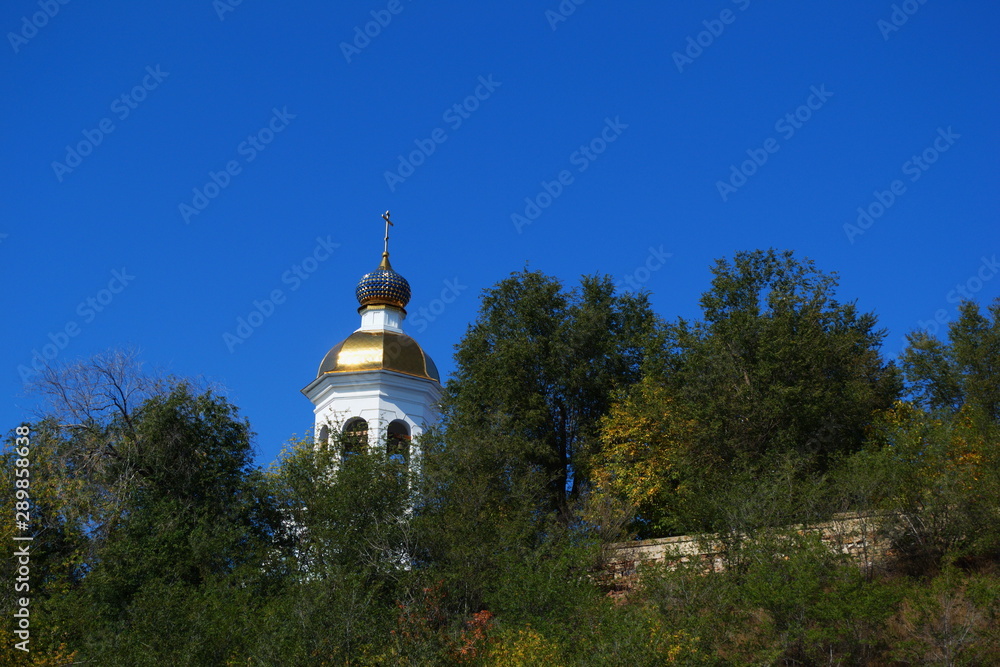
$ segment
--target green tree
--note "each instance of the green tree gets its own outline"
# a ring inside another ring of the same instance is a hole
[[[549,488],[546,470],[524,458],[500,435],[485,433],[462,436],[448,432],[423,438],[422,472],[414,518],[417,573],[425,588],[440,592],[439,608],[445,613],[435,621],[438,632],[459,633],[458,621],[470,622],[487,610],[497,619],[498,627],[521,627],[527,623],[554,639],[577,636],[602,595],[591,577],[601,554],[591,526],[575,520],[568,524],[553,511],[546,510]],[[418,596],[404,601],[406,609],[428,607]]]
[[[235,407],[211,392],[193,395],[187,385],[181,384],[165,397],[152,398],[139,409],[135,418],[134,441],[122,443],[133,468],[142,477],[110,535],[93,572],[88,577],[97,595],[118,607],[151,577],[196,584],[215,575],[227,573],[260,556],[258,545],[267,542],[276,525],[277,513],[261,501],[262,473],[252,466],[252,433],[247,422],[238,417]]]
[[[181,382],[167,392],[149,398],[128,415],[128,425],[120,411],[104,425],[96,422],[68,430],[67,442],[79,438],[90,444],[64,445],[65,463],[71,467],[77,452],[104,452],[110,460],[88,467],[73,491],[82,495],[111,488],[114,502],[96,505],[90,547],[77,566],[82,575],[65,591],[44,591],[53,622],[67,633],[67,643],[88,659],[105,664],[220,664],[245,639],[256,602],[271,585],[269,574],[261,567],[280,519],[264,487],[263,473],[252,466],[251,430],[232,405],[208,390],[198,395]],[[116,434],[95,450],[91,444],[108,434]],[[71,475],[60,478],[64,482],[74,482]]]
[[[266,601],[262,616],[273,620],[258,627],[259,638],[247,656],[287,665],[376,663],[380,655],[388,665],[402,663],[391,631],[396,628],[397,601],[406,598],[413,569],[413,541],[411,525],[413,502],[411,479],[404,465],[386,456],[385,447],[368,448],[345,456],[348,435],[338,434],[325,447],[316,447],[311,438],[291,444],[268,473],[270,486],[283,515],[282,536],[266,567],[283,573],[281,588]]]
[[[952,564],[947,564],[938,576],[920,581],[910,587],[893,620],[893,628],[896,640],[892,657],[909,664],[932,664],[945,666],[998,664],[1000,660],[1000,633],[997,622],[1000,618],[1000,582],[993,576],[963,572]]]
[[[984,432],[974,419],[971,410],[964,410],[953,416],[932,415],[908,403],[901,402],[880,419],[871,443],[872,459],[883,459],[879,467],[890,467],[891,475],[885,476],[879,506],[885,516],[883,529],[891,541],[898,558],[917,572],[931,571],[948,558],[995,558],[1000,552],[1000,531],[995,520],[1000,511],[1000,450],[996,433]]]
[[[964,301],[959,305],[960,314],[958,319],[949,325],[947,342],[922,332],[914,332],[907,335],[908,345],[902,355],[902,363],[907,389],[918,405],[926,410],[953,415],[964,407],[972,411],[976,417],[990,424],[1000,424],[1000,382],[996,379],[1000,373],[1000,299],[996,299],[985,316],[976,302]]]
[[[127,512],[128,499],[142,478],[128,444],[134,441],[135,413],[145,400],[166,393],[175,381],[151,377],[143,373],[135,352],[113,351],[88,359],[46,368],[35,380],[34,389],[49,401],[30,431],[31,448],[30,463],[31,527],[35,537],[32,564],[32,595],[36,614],[33,625],[38,631],[35,636],[55,650],[59,643],[77,640],[90,612],[80,611],[78,620],[69,609],[79,597],[82,586],[101,558],[109,533]],[[13,487],[15,452],[7,447],[0,456],[5,487]]]
[[[632,528],[642,537],[668,535],[681,527],[677,522],[680,506],[693,489],[686,475],[692,454],[690,448],[695,439],[696,423],[677,414],[675,402],[664,385],[647,376],[620,397],[600,420],[599,449],[592,457],[591,474],[595,491],[591,495],[591,506],[604,501],[605,496],[622,498],[637,516]]]
[[[476,441],[485,436],[506,444],[548,478],[547,508],[567,516],[570,501],[579,497],[586,483],[586,462],[594,447],[596,422],[607,410],[615,390],[635,382],[639,378],[646,340],[655,318],[644,295],[616,295],[610,277],[584,277],[579,287],[566,292],[559,280],[525,269],[485,291],[478,317],[457,347],[455,378],[448,383],[443,408],[447,433]]]
[[[94,507],[83,491],[80,480],[67,473],[64,458],[69,445],[57,425],[48,420],[20,427],[21,447],[13,430],[0,451],[0,485],[5,491],[0,494],[0,509],[9,519],[0,526],[0,540],[12,549],[27,547],[30,553],[30,578],[17,582],[18,557],[0,558],[0,578],[11,583],[0,592],[0,612],[5,617],[0,626],[4,648],[14,656],[20,653],[11,648],[16,641],[8,628],[19,598],[30,597],[31,655],[23,655],[24,661],[5,663],[0,658],[0,664],[36,664],[46,664],[41,656],[62,653],[59,648],[67,639],[66,629],[60,629],[49,608],[49,600],[66,594],[78,588],[86,572],[86,565],[92,561],[92,539],[87,533]],[[17,530],[14,520],[16,502],[28,502],[28,531]],[[14,542],[13,536],[32,535],[32,542]],[[28,500],[20,501],[15,494],[15,483]]]
[[[422,439],[423,452],[415,524],[419,548],[416,557],[432,578],[443,580],[451,596],[450,603],[457,613],[469,614],[485,608],[488,591],[509,573],[509,566],[526,558],[544,543],[548,527],[552,529],[552,513],[538,510],[545,506],[548,489],[546,474],[539,466],[524,459],[502,437],[485,434],[461,438],[454,434],[430,433]]]
[[[100,549],[109,531],[123,513],[127,500],[148,474],[139,457],[143,450],[136,448],[136,413],[143,404],[153,398],[166,396],[180,383],[177,378],[152,376],[144,371],[135,350],[112,350],[87,359],[46,367],[35,379],[30,389],[47,401],[36,428],[41,446],[52,468],[44,470],[44,483],[58,484],[62,490],[58,514],[87,534],[89,546],[88,560],[95,558],[94,552]]]
[[[343,441],[350,435],[334,434],[327,446],[317,448],[311,439],[296,442],[286,449],[270,473],[285,520],[286,543],[291,547],[291,557],[300,576],[309,579],[326,578],[345,568],[353,571],[389,574],[399,572],[412,548],[408,517],[413,503],[410,477],[406,464],[394,460],[386,455],[384,446],[347,455],[343,454]]]
[[[706,467],[739,462],[766,468],[773,455],[789,451],[809,461],[813,469],[824,470],[832,454],[860,449],[873,414],[891,406],[901,388],[895,365],[882,359],[879,349],[886,332],[876,329],[876,316],[835,300],[836,275],[821,273],[810,259],[797,260],[791,252],[770,250],[737,253],[732,262],[722,259],[713,268],[712,288],[700,299],[705,321],[690,324],[681,318],[667,328],[665,352],[658,360],[659,374],[700,429],[696,449]]]

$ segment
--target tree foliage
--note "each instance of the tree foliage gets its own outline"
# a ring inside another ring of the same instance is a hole
[[[251,427],[226,398],[191,381],[145,376],[134,354],[114,353],[43,372],[38,386],[54,403],[31,427],[32,654],[0,652],[0,665],[431,665],[896,664],[993,664],[1000,660],[1000,428],[996,423],[997,303],[986,316],[967,303],[945,342],[914,334],[902,361],[911,402],[897,402],[900,385],[894,366],[881,359],[875,318],[835,299],[836,278],[787,253],[757,251],[717,262],[700,323],[659,324],[644,295],[616,295],[608,278],[586,278],[572,291],[539,272],[519,272],[485,293],[481,313],[457,348],[457,375],[447,388],[444,423],[421,438],[409,468],[387,454],[386,443],[361,451],[338,440],[318,448],[312,440],[296,441],[266,470],[254,465]],[[627,520],[642,537],[697,530],[718,571],[697,558],[660,568],[641,563],[639,585],[604,568],[610,544]],[[842,511],[874,541],[859,558],[842,555],[803,523],[829,519]],[[0,591],[0,643],[11,646],[14,591]],[[17,455],[12,437],[0,449],[0,484],[13,489]],[[0,494],[0,510],[11,514],[13,495]],[[0,562],[9,581],[17,562],[9,557]],[[13,537],[10,522],[0,526],[0,538]]]
[[[591,473],[596,495],[608,494],[623,498],[641,522],[641,534],[666,534],[677,527],[674,521],[685,496],[692,491],[685,472],[693,453],[690,449],[695,441],[696,423],[683,415],[665,386],[647,377],[623,394],[600,420],[599,447],[591,462]]]
[[[996,430],[984,433],[968,409],[952,417],[927,413],[908,403],[901,402],[881,419],[871,444],[875,457],[883,459],[876,466],[889,469],[892,474],[882,477],[882,487],[877,506],[886,516],[884,528],[901,558],[917,569],[933,568],[949,557],[1000,556],[1000,533],[996,519],[1000,514],[1000,435]]]
[[[660,362],[660,376],[699,426],[697,448],[706,467],[739,463],[759,464],[783,452],[796,452],[822,470],[832,454],[860,449],[875,412],[890,407],[900,391],[895,365],[885,362],[878,351],[885,332],[876,328],[876,317],[835,299],[836,275],[821,273],[810,260],[797,260],[790,251],[780,252],[773,250],[737,253],[733,261],[717,260],[711,289],[701,299],[704,321],[691,324],[681,319],[669,326],[665,354]]]
[[[1000,373],[1000,298],[983,314],[978,304],[968,301],[961,302],[959,318],[949,325],[947,340],[943,341],[923,332],[914,332],[907,335],[908,345],[903,354],[903,366],[907,388],[918,405],[926,410],[953,415],[964,408],[980,420],[993,425],[1000,424],[1000,383],[997,378]]]
[[[610,277],[584,277],[579,287],[567,292],[557,279],[523,270],[484,292],[478,319],[469,328],[456,350],[456,375],[448,384],[444,408],[446,429],[463,437],[501,439],[514,453],[548,478],[547,508],[567,514],[570,501],[580,496],[586,482],[586,459],[595,446],[595,423],[607,410],[615,391],[638,380],[644,352],[645,338],[655,318],[644,295],[616,295]]]

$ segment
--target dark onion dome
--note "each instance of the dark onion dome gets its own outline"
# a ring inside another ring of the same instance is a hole
[[[388,252],[383,252],[382,260],[377,269],[363,276],[357,286],[356,291],[356,297],[361,306],[382,305],[404,308],[410,299],[411,291],[408,281],[402,276],[394,271],[390,265]]]
[[[318,373],[318,377],[331,373],[354,373],[368,371],[387,370],[435,381],[440,382],[439,373],[434,363],[415,340],[404,334],[386,331],[356,331],[329,351],[321,363]]]

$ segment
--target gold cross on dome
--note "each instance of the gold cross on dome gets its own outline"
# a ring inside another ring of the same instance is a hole
[[[384,252],[388,252],[389,227],[395,225],[390,219],[390,212],[387,210],[382,216],[386,224],[385,229],[384,248]]]

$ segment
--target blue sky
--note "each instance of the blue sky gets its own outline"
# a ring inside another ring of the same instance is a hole
[[[999,7],[984,1],[777,3],[749,0],[688,3],[377,1],[282,5],[254,0],[188,0],[159,4],[45,0],[10,0],[0,10],[0,74],[4,196],[0,200],[0,264],[3,274],[2,419],[10,428],[31,413],[19,370],[49,343],[63,362],[115,347],[137,346],[150,367],[221,383],[258,432],[259,461],[272,461],[284,441],[311,426],[312,406],[298,391],[312,379],[325,352],[359,325],[353,286],[380,261],[383,210],[393,213],[392,262],[414,289],[406,327],[448,375],[454,346],[475,316],[481,291],[528,264],[573,285],[582,274],[605,273],[650,290],[656,311],[666,318],[697,317],[713,259],[756,248],[788,248],[841,275],[840,298],[875,312],[889,333],[884,352],[895,358],[905,333],[935,319],[953,321],[960,289],[985,305],[1000,295],[997,184]],[[257,309],[264,313],[237,343],[238,323]]]

